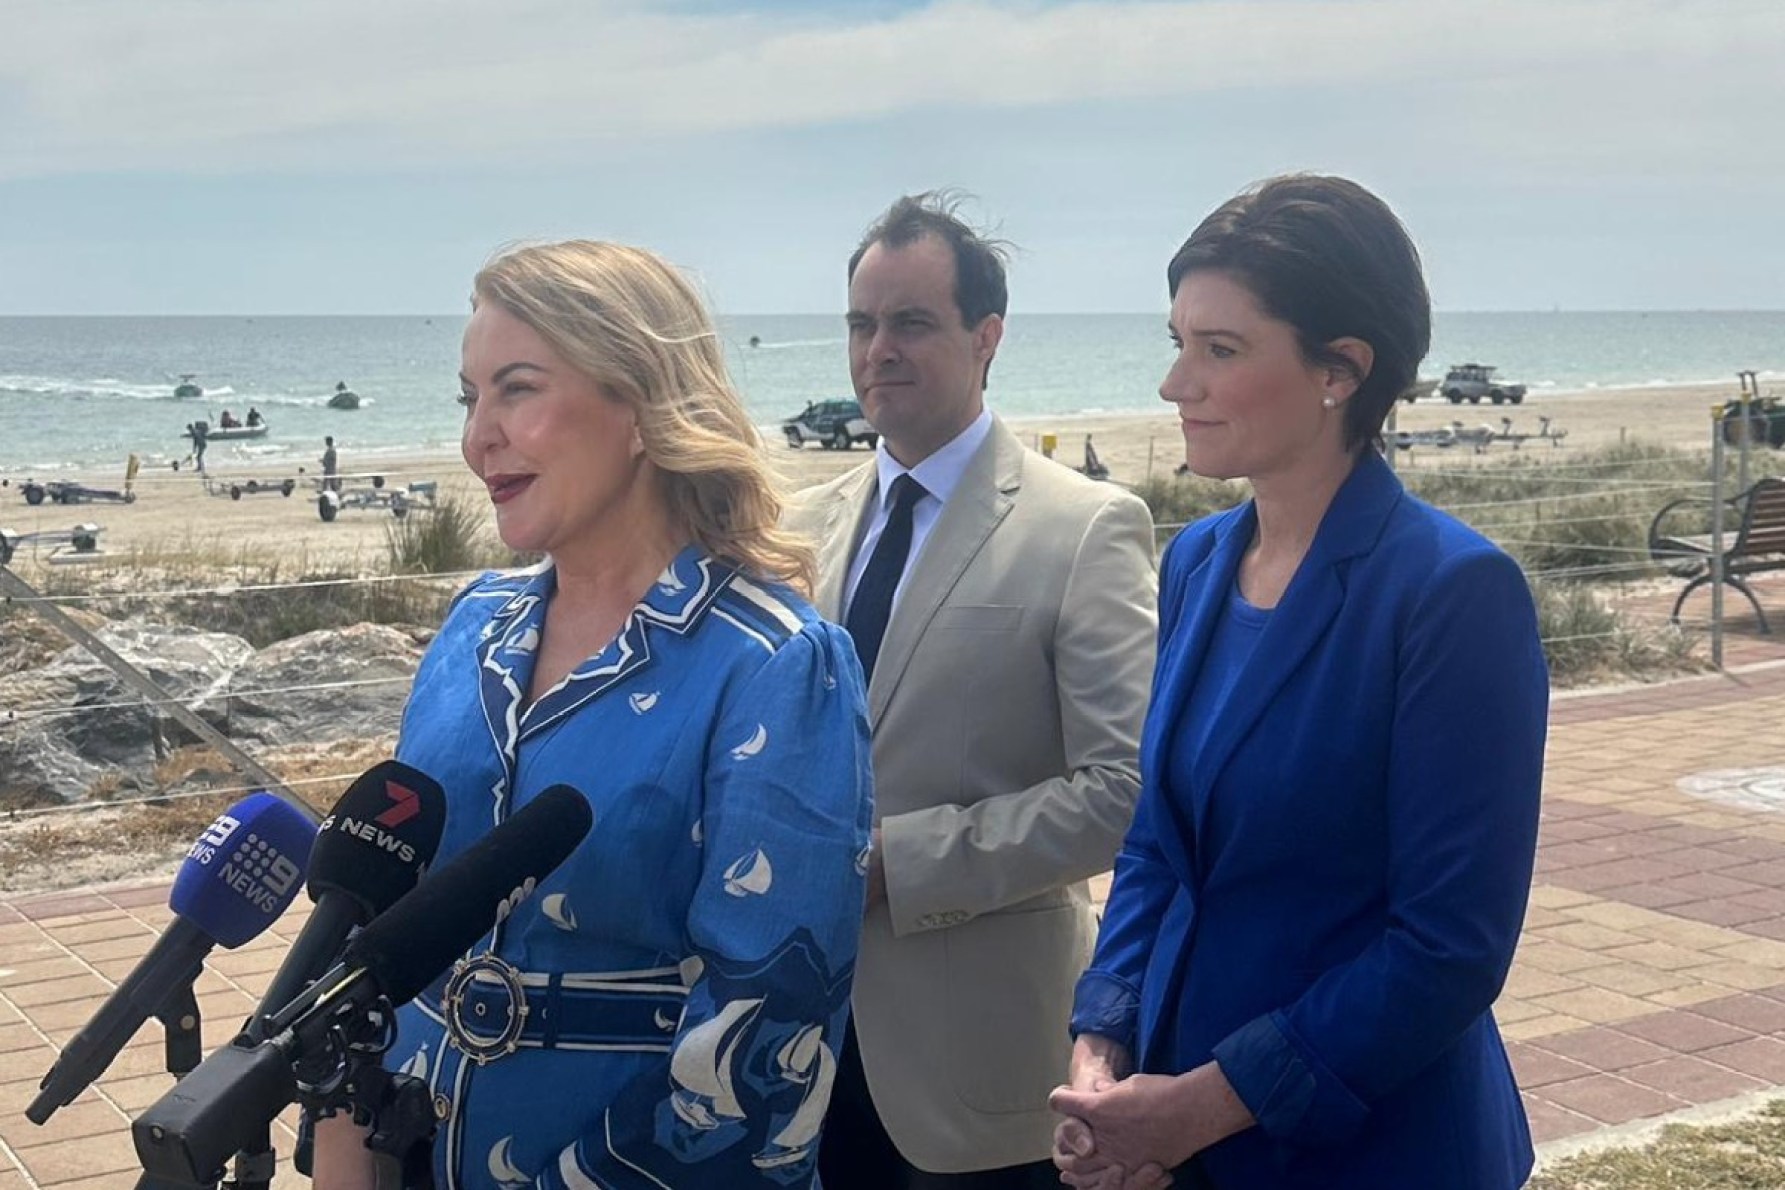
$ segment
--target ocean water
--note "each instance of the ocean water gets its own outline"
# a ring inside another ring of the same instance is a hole
[[[372,458],[419,449],[455,449],[462,411],[455,401],[462,315],[380,317],[0,317],[0,473],[11,475],[119,469],[132,451],[149,467],[163,467],[187,453],[182,431],[191,420],[258,407],[271,427],[265,440],[210,445],[208,465],[314,467],[325,434],[335,435],[346,470]],[[1423,375],[1440,376],[1447,365],[1468,360],[1496,364],[1504,377],[1557,393],[1706,381],[1734,384],[1737,370],[1756,369],[1768,389],[1785,393],[1785,312],[1440,313]],[[1005,415],[1059,417],[1153,409],[1170,353],[1162,313],[1130,315],[1013,315],[991,375],[990,400]],[[755,421],[769,428],[810,401],[849,393],[841,315],[731,317],[720,322],[731,365]],[[341,379],[364,398],[353,412],[328,409],[326,401]],[[172,394],[180,373],[193,373],[206,391],[201,399],[176,399]]]

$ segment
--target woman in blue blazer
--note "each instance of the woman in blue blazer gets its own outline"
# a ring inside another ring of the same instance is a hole
[[[1161,564],[1159,661],[1142,750],[1144,793],[1120,857],[1093,964],[1078,986],[1072,1083],[1054,1096],[1063,1117],[1055,1159],[1076,1186],[1202,1185],[1229,1190],[1508,1190],[1528,1177],[1533,1152],[1517,1089],[1490,1010],[1513,958],[1532,872],[1547,710],[1547,677],[1529,588],[1515,563],[1476,532],[1408,495],[1377,451],[1381,424],[1428,348],[1430,312],[1417,253],[1395,215],[1375,196],[1345,179],[1294,175],[1273,180],[1228,202],[1199,226],[1168,267],[1176,359],[1160,391],[1181,413],[1189,467],[1199,475],[1249,479],[1254,499],[1184,530]]]

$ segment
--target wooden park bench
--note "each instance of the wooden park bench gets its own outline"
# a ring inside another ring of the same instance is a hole
[[[1768,477],[1724,502],[1727,509],[1721,557],[1724,581],[1742,593],[1754,607],[1762,633],[1771,633],[1763,608],[1745,579],[1752,574],[1785,568],[1785,480]],[[1675,575],[1689,580],[1673,605],[1670,620],[1677,625],[1684,602],[1698,588],[1716,580],[1716,556],[1710,534],[1666,535],[1663,530],[1665,520],[1688,506],[1698,509],[1700,519],[1711,502],[1702,497],[1688,497],[1665,505],[1651,522],[1648,537],[1649,556]]]

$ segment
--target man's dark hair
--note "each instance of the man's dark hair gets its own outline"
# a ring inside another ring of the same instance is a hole
[[[989,314],[1006,315],[1008,300],[1005,265],[1009,244],[976,231],[958,214],[966,196],[952,190],[935,190],[901,197],[869,227],[848,262],[847,277],[851,281],[863,256],[876,242],[898,250],[929,235],[941,240],[950,250],[955,263],[955,300],[965,328],[974,329]]]
[[[1358,387],[1344,408],[1344,440],[1348,450],[1378,438],[1392,403],[1411,385],[1430,345],[1431,305],[1418,253],[1402,223],[1379,197],[1349,179],[1316,175],[1288,175],[1267,180],[1228,201],[1202,221],[1172,259],[1166,275],[1173,298],[1185,275],[1208,270],[1229,274],[1247,288],[1264,313],[1293,327],[1302,357],[1311,364],[1344,370],[1356,376]],[[1358,375],[1351,362],[1328,345],[1346,336],[1370,343],[1374,359],[1368,375]]]

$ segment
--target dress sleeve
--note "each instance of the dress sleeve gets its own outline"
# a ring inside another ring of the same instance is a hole
[[[871,811],[870,749],[863,682],[853,649],[841,630],[825,623],[806,626],[728,697],[709,737],[702,817],[703,871],[689,911],[683,978],[689,993],[668,1062],[624,1089],[604,1115],[601,1130],[568,1148],[537,1180],[538,1187],[677,1188],[808,1187],[813,1177],[820,1131],[842,1043],[863,907]]]
[[[1481,549],[1453,557],[1440,567],[1407,623],[1399,657],[1385,803],[1388,811],[1387,927],[1354,959],[1328,970],[1295,1002],[1246,1023],[1213,1048],[1221,1070],[1267,1134],[1292,1143],[1335,1143],[1352,1135],[1368,1121],[1372,1104],[1430,1064],[1488,1009],[1500,991],[1515,952],[1533,869],[1547,714],[1547,674],[1529,589],[1515,562],[1497,551]]]

